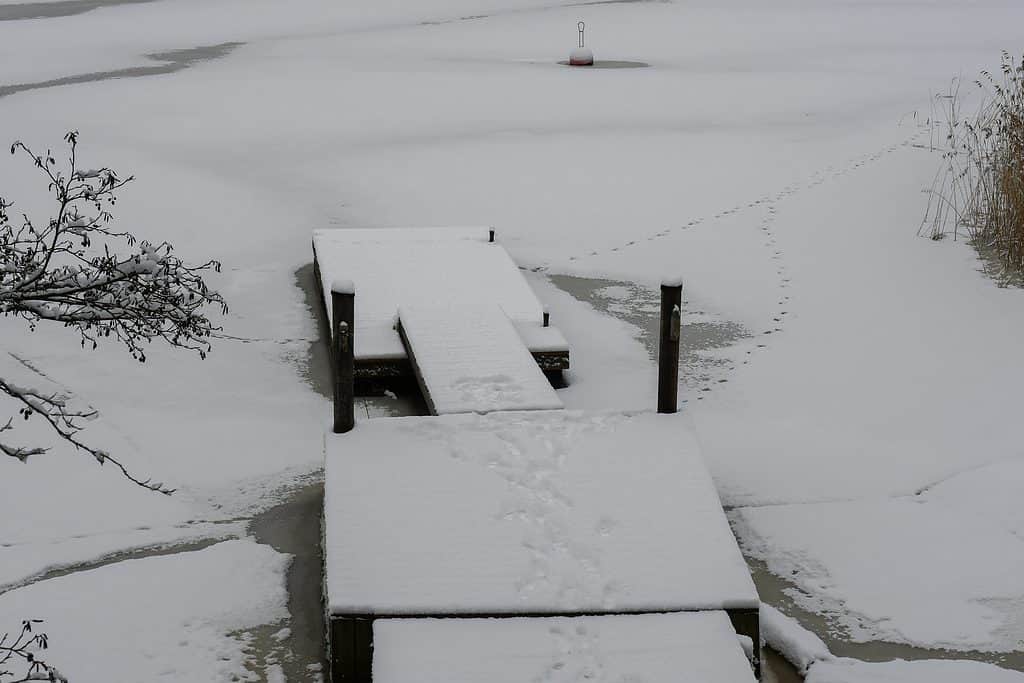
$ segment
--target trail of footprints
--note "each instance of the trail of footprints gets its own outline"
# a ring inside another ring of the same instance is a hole
[[[566,470],[573,444],[585,434],[607,428],[623,417],[598,416],[572,421],[530,419],[530,430],[523,432],[514,418],[506,425],[503,418],[473,426],[463,426],[461,435],[436,427],[424,427],[427,437],[441,440],[455,459],[479,464],[494,472],[507,483],[511,495],[502,501],[494,516],[495,520],[519,522],[524,532],[521,546],[529,558],[527,571],[518,579],[514,589],[523,599],[537,592],[549,594],[559,606],[571,611],[581,605],[599,604],[608,609],[614,608],[624,589],[603,571],[598,540],[614,535],[618,522],[605,516],[596,521],[591,543],[575,538],[567,520],[574,514],[574,501],[562,489],[560,475]]]
[[[567,260],[574,262],[590,257],[616,253],[635,246],[643,242],[653,242],[678,232],[693,229],[743,211],[761,208],[766,210],[758,225],[771,258],[776,265],[775,271],[780,295],[771,318],[771,327],[755,333],[755,339],[783,332],[786,317],[790,315],[791,305],[790,289],[791,277],[784,263],[784,254],[777,244],[775,229],[779,204],[795,195],[819,186],[831,180],[836,180],[879,160],[903,148],[914,146],[928,127],[920,124],[911,136],[875,152],[857,157],[840,166],[828,166],[814,173],[802,182],[791,184],[772,194],[767,194],[746,203],[741,203],[710,216],[698,217],[684,224],[670,228],[602,250],[592,250],[584,254],[573,255]],[[706,376],[697,396],[698,401],[717,384],[726,383],[726,379],[713,379]],[[749,357],[757,351],[768,348],[767,339],[761,339],[750,349],[745,352],[744,365],[749,363]],[[547,272],[551,267],[550,263],[532,268],[532,272]]]
[[[664,229],[646,236],[628,241],[612,247],[580,253],[569,257],[568,261],[573,262],[589,257],[619,252],[644,242],[651,242],[668,236],[678,231],[688,230],[743,211],[763,206],[773,209],[776,204],[798,193],[818,186],[829,180],[838,179],[868,164],[875,162],[892,153],[915,143],[926,128],[922,127],[909,137],[873,153],[856,157],[840,167],[828,166],[814,173],[802,182],[791,184],[772,194],[767,194],[746,203],[741,203],[712,215],[694,219],[682,225]],[[530,268],[534,272],[547,272],[551,267],[551,263]]]
[[[524,597],[536,591],[551,592],[559,605],[569,608],[598,601],[605,607],[613,607],[621,591],[615,580],[609,580],[602,570],[599,550],[574,538],[565,521],[565,516],[573,511],[573,502],[558,486],[558,476],[566,466],[572,443],[585,432],[601,428],[597,423],[568,424],[551,424],[542,439],[543,453],[539,454],[531,445],[519,443],[515,430],[493,432],[503,446],[500,452],[492,453],[488,466],[508,482],[517,495],[498,515],[505,519],[513,518],[525,524],[527,531],[522,544],[530,556],[529,573],[518,582],[517,591]],[[597,535],[606,536],[614,531],[615,520],[601,518],[594,529]]]

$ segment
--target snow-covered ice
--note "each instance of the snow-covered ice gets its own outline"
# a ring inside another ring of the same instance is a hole
[[[193,683],[197,681],[260,680],[247,649],[249,642],[243,631],[287,617],[284,572],[289,558],[250,540],[232,540],[193,552],[130,560],[54,578],[0,595],[0,614],[11,624],[22,618],[44,619],[41,629],[51,637],[46,659],[75,681],[160,680]]]
[[[662,611],[758,607],[758,597],[688,427],[673,416],[596,414],[556,411],[362,421],[350,434],[328,436],[325,470],[325,552],[328,605],[332,614],[408,614]]]
[[[882,662],[866,662],[848,658],[838,658],[832,655],[820,638],[803,627],[794,619],[767,605],[761,605],[761,627],[765,642],[793,664],[808,683],[960,683],[964,681],[983,683],[1018,683],[1024,680],[1024,673],[1012,671],[990,664],[966,660],[934,659],[904,660],[899,659]]]
[[[1019,497],[1024,475],[1020,460],[1008,460],[971,470],[931,485],[914,497],[834,503],[751,507],[739,510],[736,528],[747,552],[766,562],[772,572],[794,583],[799,590],[791,596],[804,608],[826,614],[845,635],[855,641],[881,640],[956,650],[1016,651],[1024,638],[1024,544],[1022,540],[1024,514]]]
[[[960,660],[917,660],[913,661],[897,660],[885,662],[865,662],[849,659],[838,659],[834,661],[815,664],[810,671],[805,683],[967,683],[1021,683],[1024,679],[1024,673],[1001,668],[988,663]]]
[[[1024,546],[1020,538],[993,523],[936,502],[903,499],[808,505],[784,505],[742,509],[738,528],[746,551],[767,563],[772,572],[793,582],[800,589],[792,596],[803,608],[827,614],[852,641],[880,640],[956,650],[1014,651],[1024,638]]]
[[[441,619],[379,619],[374,622],[373,678],[379,683],[480,683],[521,683],[528,680],[561,683],[585,680],[608,681],[644,681],[648,683],[754,683],[753,674],[725,612],[711,612],[565,618]]]

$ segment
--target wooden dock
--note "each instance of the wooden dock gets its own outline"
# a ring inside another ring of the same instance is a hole
[[[506,314],[496,305],[478,307],[401,307],[399,313],[399,332],[408,352],[415,375],[431,413],[435,415],[472,412],[489,412],[505,410],[540,410],[561,409],[563,405],[546,377],[539,368]]]
[[[493,242],[493,232],[479,229],[321,230],[313,238],[318,280],[328,294],[335,375],[334,432],[325,439],[324,586],[331,683],[468,683],[537,680],[568,665],[590,671],[596,662],[618,678],[664,682],[751,683],[760,663],[759,600],[689,426],[676,416],[567,412],[544,372],[567,368],[569,349],[505,250]],[[354,421],[355,376],[394,372],[415,376],[433,416]],[[662,330],[667,359],[677,361],[680,285],[665,283],[662,306],[671,313]],[[676,411],[675,380],[659,384],[659,414]],[[578,654],[598,651],[594,662],[579,660]],[[650,654],[637,657],[638,643]]]
[[[347,434],[328,436],[325,464],[325,591],[331,640],[331,680],[367,682],[374,676],[377,623],[392,619],[537,619],[719,612],[733,625],[730,646],[735,657],[743,657],[736,632],[759,644],[758,597],[693,438],[678,418],[650,414],[632,417],[555,410],[371,420]],[[729,682],[750,683],[750,668],[746,677],[732,677]]]
[[[753,683],[750,665],[736,643],[736,636],[727,616],[721,611],[585,617],[422,619],[380,619],[373,623],[374,646],[371,664],[375,683],[528,683],[539,680],[568,681],[643,681],[647,683]]]
[[[355,318],[354,361],[356,378],[362,380],[409,377],[414,374],[407,347],[400,336],[397,323],[399,306],[432,307],[442,304],[458,309],[497,305],[505,313],[542,372],[557,373],[570,367],[569,345],[559,330],[547,324],[546,314],[516,265],[488,228],[388,228],[315,230],[313,238],[314,268],[329,321],[331,316],[329,297],[332,282],[339,277],[353,281],[360,292]]]

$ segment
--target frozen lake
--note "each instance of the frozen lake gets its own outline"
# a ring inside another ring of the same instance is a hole
[[[565,3],[522,0],[370,1],[193,0],[0,2],[0,133],[56,152],[66,130],[81,131],[83,159],[136,174],[114,213],[142,237],[171,240],[186,259],[219,258],[225,267],[214,283],[232,305],[213,353],[206,362],[156,350],[143,367],[110,345],[85,356],[61,329],[30,333],[12,319],[0,319],[1,346],[89,401],[103,416],[88,431],[140,471],[180,488],[173,498],[149,496],[74,454],[58,451],[27,466],[0,460],[0,614],[53,619],[53,646],[75,654],[69,672],[88,676],[105,664],[95,655],[129,632],[138,652],[120,663],[134,678],[281,680],[317,680],[309,585],[317,559],[304,553],[314,510],[327,405],[321,333],[308,293],[311,232],[316,228],[492,224],[573,348],[573,368],[558,396],[571,409],[630,410],[653,407],[656,286],[665,273],[685,279],[682,399],[764,598],[822,636],[834,654],[861,659],[969,658],[1022,671],[1024,580],[1004,567],[1024,556],[1024,510],[1015,492],[1024,481],[1016,422],[1024,368],[1011,362],[1024,330],[1024,291],[996,288],[968,245],[916,237],[938,158],[933,101],[956,78],[996,66],[1000,49],[1018,49],[1021,8],[1018,0],[630,2]],[[165,581],[168,593],[135,597],[172,620],[150,636],[130,631],[133,604],[97,603],[124,631],[60,628],[59,598],[115,579],[138,585]],[[0,194],[33,214],[47,208],[23,161],[0,156]],[[175,611],[193,572],[217,577],[219,589],[191,618]],[[581,19],[601,69],[563,67]],[[179,640],[205,644],[192,669],[176,661]],[[366,416],[416,410],[380,399],[365,404]],[[229,581],[244,562],[246,584]]]

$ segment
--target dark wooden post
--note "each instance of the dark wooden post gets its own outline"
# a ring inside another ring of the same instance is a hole
[[[678,389],[679,354],[682,283],[678,280],[666,280],[661,285],[661,313],[659,344],[658,403],[658,413],[675,413],[678,409],[677,395]]]
[[[550,320],[550,315],[548,311],[544,309],[543,313],[542,324],[543,327],[548,327]]]
[[[495,241],[495,230],[490,228],[489,233],[489,242],[492,243]]]
[[[329,683],[372,683],[373,633],[373,620],[368,617],[330,617],[329,624],[330,639],[329,646]]]
[[[752,663],[756,680],[761,680],[761,639],[759,617],[759,608],[747,609],[738,609],[726,610],[737,634],[749,637],[753,645],[753,659]]]
[[[344,433],[352,430],[354,426],[354,355],[353,351],[354,331],[354,286],[351,281],[339,280],[332,283],[331,293],[332,307],[332,335],[331,344],[335,372],[333,388],[334,408],[334,433]]]

